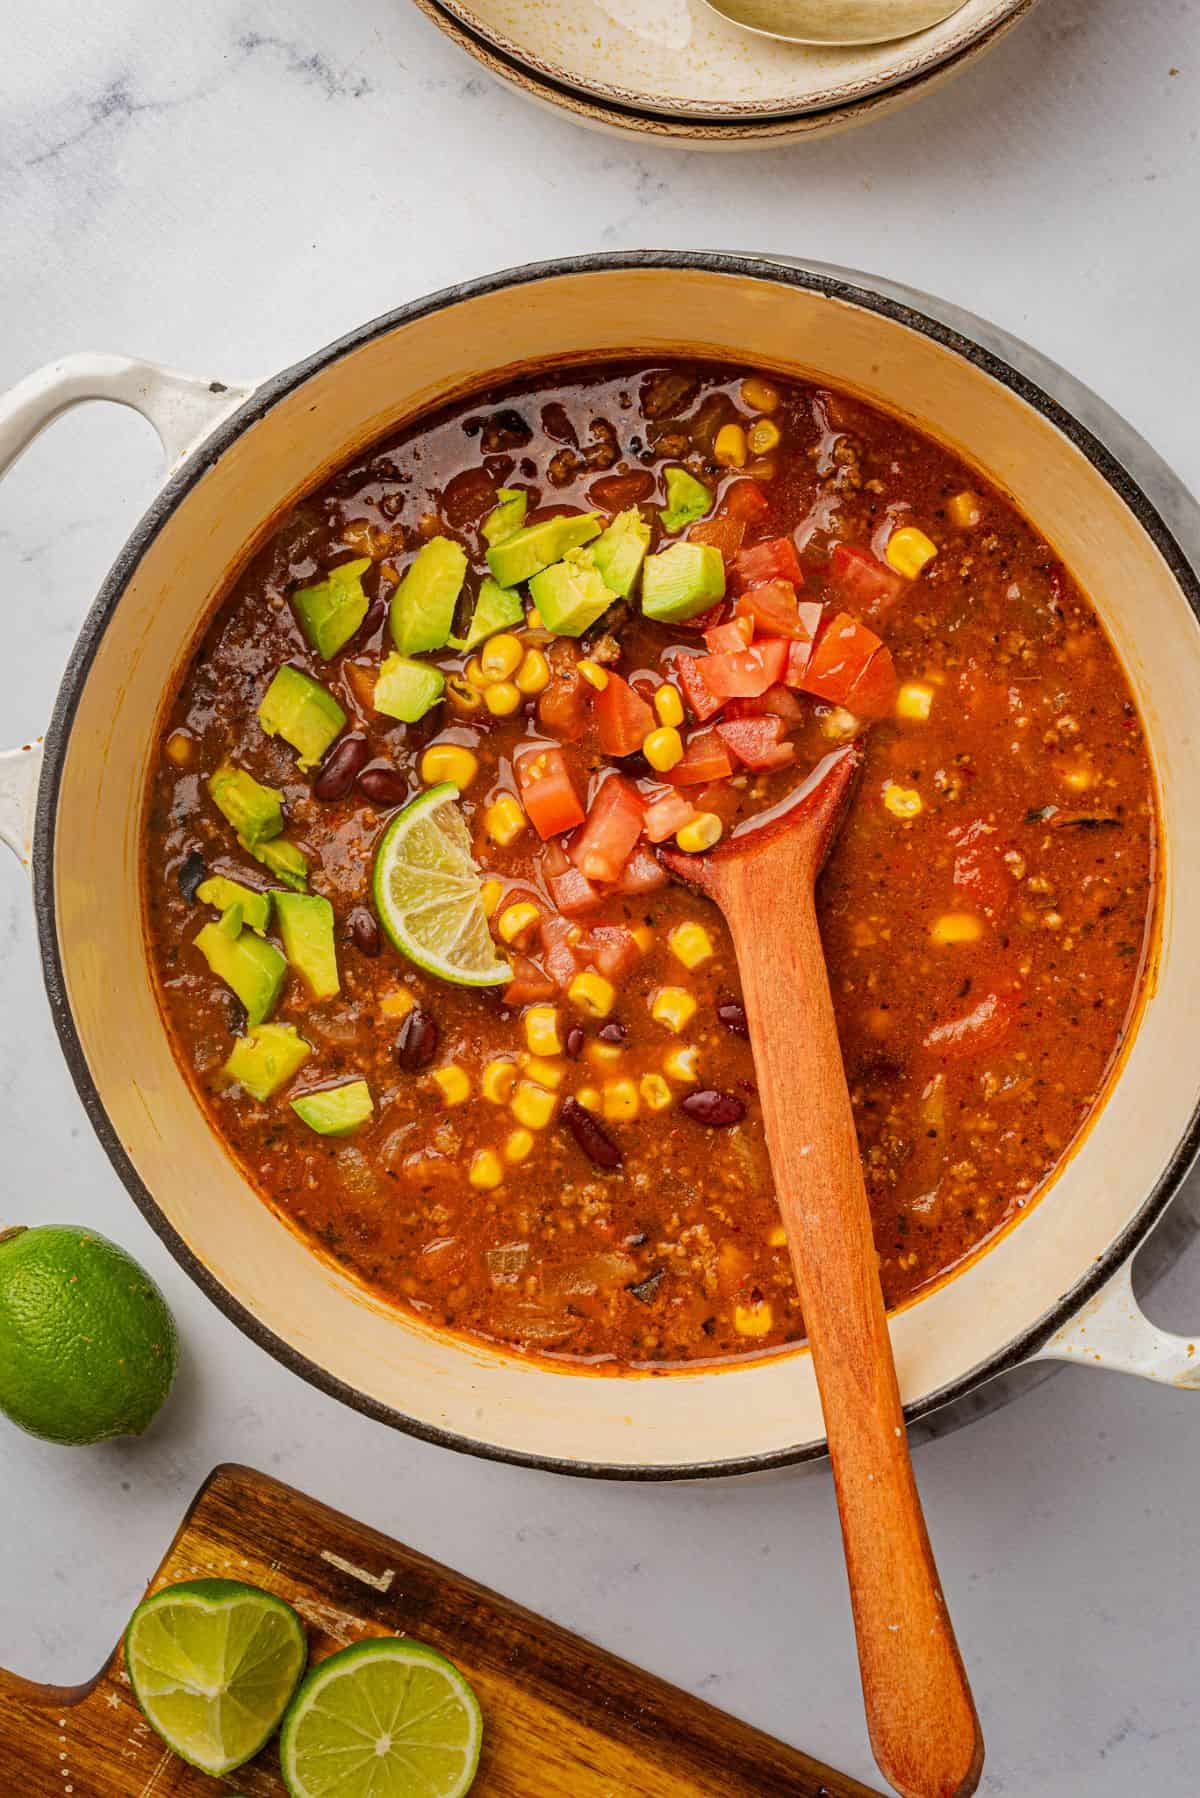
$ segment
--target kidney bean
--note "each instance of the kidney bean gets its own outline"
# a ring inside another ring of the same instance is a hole
[[[381,952],[382,942],[380,929],[374,914],[364,907],[357,907],[350,915],[348,922],[348,936],[360,953],[369,958],[377,958]]]
[[[187,854],[178,871],[177,878],[180,893],[189,904],[195,902],[197,888],[206,878],[206,865],[199,851],[193,849]]]
[[[749,1039],[749,1030],[745,1009],[740,1001],[728,1000],[717,1005],[717,1017],[724,1027],[732,1033],[745,1039]]]
[[[731,1126],[740,1122],[745,1117],[745,1105],[736,1095],[712,1089],[707,1089],[686,1095],[680,1102],[680,1109],[693,1120],[708,1127],[717,1128]]]
[[[407,1016],[398,1035],[396,1051],[400,1067],[407,1072],[418,1072],[430,1064],[437,1052],[440,1034],[436,1021],[430,1012],[421,1007],[415,1007]]]
[[[601,1027],[598,1032],[599,1039],[610,1044],[619,1044],[625,1041],[627,1032],[625,1026],[618,1021],[612,1020]]]
[[[367,740],[363,735],[355,734],[343,738],[327,755],[313,783],[313,796],[322,801],[331,802],[343,799],[350,793],[356,778],[367,762],[370,752]]]
[[[572,1059],[578,1059],[583,1050],[585,1039],[585,1034],[581,1026],[575,1025],[568,1030],[565,1040],[565,1053]]]
[[[597,1166],[607,1169],[615,1169],[623,1163],[623,1153],[597,1120],[573,1097],[568,1097],[563,1103],[561,1117],[581,1151]]]
[[[381,765],[364,768],[358,775],[358,786],[366,798],[376,805],[391,806],[404,803],[408,795],[408,783],[406,777],[393,767]]]
[[[646,470],[638,470],[625,474],[606,475],[592,482],[587,490],[589,503],[605,511],[615,513],[648,499],[654,494],[656,478]]]

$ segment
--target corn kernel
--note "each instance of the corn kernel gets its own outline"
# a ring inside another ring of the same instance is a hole
[[[390,1018],[404,1018],[415,1006],[416,1001],[405,988],[382,996],[380,1003],[380,1010],[383,1015]]]
[[[981,937],[983,930],[982,922],[974,915],[966,912],[950,912],[940,916],[931,928],[931,940],[936,944],[945,946],[977,941]]]
[[[534,1147],[535,1139],[531,1132],[523,1128],[517,1128],[509,1134],[504,1145],[504,1158],[511,1163],[518,1163],[527,1159]]]
[[[515,797],[510,794],[502,794],[487,810],[485,817],[485,828],[488,836],[498,846],[509,846],[526,828],[525,814]]]
[[[556,1109],[557,1101],[554,1093],[530,1081],[522,1080],[517,1086],[511,1105],[511,1110],[518,1123],[531,1130],[541,1130],[546,1128],[552,1120]]]
[[[982,511],[977,495],[967,489],[948,500],[946,509],[951,522],[960,529],[971,529],[981,522]]]
[[[439,1088],[445,1103],[449,1106],[456,1106],[465,1103],[470,1096],[471,1086],[470,1080],[464,1070],[453,1064],[432,1070],[432,1079]]]
[[[665,727],[677,728],[683,724],[685,715],[682,699],[676,687],[669,682],[663,682],[655,691],[653,697],[654,709],[660,724]]]
[[[787,1235],[785,1227],[781,1222],[772,1227],[768,1234],[768,1245],[773,1248],[787,1247]]]
[[[694,1084],[699,1081],[698,1049],[693,1045],[686,1046],[676,1045],[667,1052],[662,1063],[664,1074],[682,1084]]]
[[[541,693],[548,685],[551,677],[549,665],[543,653],[537,649],[530,649],[524,656],[513,679],[519,691],[526,696],[533,696]]]
[[[818,721],[821,734],[828,740],[838,743],[849,741],[858,735],[862,727],[859,719],[845,707],[837,706],[819,716]]]
[[[484,678],[492,682],[506,682],[518,669],[523,659],[524,649],[519,639],[506,631],[493,637],[481,649],[479,658]]]
[[[906,788],[888,780],[884,785],[883,796],[884,807],[894,816],[905,821],[917,817],[923,809],[923,803],[919,792],[914,788]]]
[[[697,1011],[697,1001],[685,988],[666,986],[658,989],[654,994],[651,1005],[651,1017],[677,1034],[685,1028]]]
[[[509,906],[500,914],[496,926],[498,934],[505,943],[514,944],[530,930],[538,921],[541,915],[538,907],[530,901],[523,901]]]
[[[516,1082],[517,1070],[514,1061],[504,1058],[494,1058],[485,1065],[481,1073],[480,1089],[484,1098],[495,1104],[506,1104],[511,1096]]]
[[[596,1038],[590,1038],[585,1047],[585,1056],[592,1066],[601,1068],[619,1063],[623,1057],[624,1051],[621,1045],[606,1042]]]
[[[676,767],[683,757],[684,747],[679,730],[673,727],[663,726],[650,732],[642,742],[642,752],[652,768],[659,772],[665,773]]]
[[[609,683],[609,676],[604,667],[589,658],[583,658],[577,664],[577,672],[597,691],[603,692]]]
[[[742,382],[740,391],[743,404],[752,412],[769,413],[776,410],[780,402],[780,394],[773,384],[759,376],[750,376]]]
[[[702,811],[676,832],[675,841],[680,849],[690,853],[701,853],[714,846],[723,834],[723,821],[714,813]]]
[[[643,956],[648,953],[653,944],[654,936],[653,930],[644,923],[633,927],[631,932]]]
[[[482,883],[480,891],[481,900],[485,914],[490,919],[494,914],[505,890],[502,882],[491,877]]]
[[[752,425],[747,435],[748,448],[754,456],[762,456],[777,448],[781,440],[781,434],[777,425],[771,420],[761,419]]]
[[[532,630],[539,630],[544,628],[542,615],[536,606],[530,605],[526,613],[526,626]]]
[[[673,955],[689,970],[695,969],[714,954],[711,938],[703,926],[693,921],[687,921],[675,927],[668,935],[668,945]]]
[[[743,1336],[752,1337],[761,1337],[769,1332],[773,1323],[773,1313],[771,1305],[765,1300],[753,1304],[736,1306],[734,1312],[734,1323],[736,1331]]]
[[[484,691],[484,704],[493,716],[501,717],[510,716],[518,710],[524,699],[516,684],[510,680],[501,680],[491,683]]]
[[[540,1056],[526,1055],[521,1058],[522,1067],[526,1076],[549,1090],[557,1090],[561,1085],[566,1068],[566,1062]]]
[[[177,766],[185,766],[191,761],[195,748],[195,741],[186,731],[179,730],[172,732],[165,745],[165,752],[168,759]]]
[[[896,699],[895,710],[898,717],[909,721],[922,722],[927,721],[930,715],[934,693],[932,688],[924,683],[908,682],[900,686]]]
[[[616,992],[611,982],[594,970],[584,970],[573,978],[567,990],[567,998],[577,1009],[594,1018],[604,1018],[610,1015],[615,1004]]]
[[[547,1005],[532,1005],[524,1012],[524,1027],[527,1045],[531,1054],[548,1057],[556,1057],[562,1054],[562,1045],[557,1008]]]
[[[464,670],[464,677],[470,686],[478,692],[482,692],[488,683],[478,656],[472,656],[468,661]]]
[[[421,757],[420,772],[422,781],[430,786],[449,781],[461,790],[465,790],[475,778],[479,769],[478,759],[468,748],[447,743],[431,745]]]
[[[905,526],[893,533],[888,542],[885,552],[887,563],[905,578],[915,580],[926,565],[938,554],[937,547],[927,535],[915,527]]]
[[[717,432],[713,450],[714,459],[720,466],[741,468],[745,465],[747,454],[747,440],[746,433],[742,426],[737,424],[727,424]]]
[[[642,1101],[651,1111],[661,1111],[670,1107],[673,1102],[673,1096],[667,1083],[661,1075],[656,1073],[647,1073],[640,1078],[638,1090]]]
[[[479,711],[482,704],[480,693],[462,675],[452,674],[446,677],[445,697],[453,710],[461,716],[469,716]]]
[[[602,1110],[605,1118],[614,1121],[630,1121],[638,1115],[640,1104],[638,1090],[633,1080],[625,1078],[605,1080],[602,1090]]]
[[[1075,766],[1061,771],[1061,777],[1064,783],[1073,790],[1079,792],[1088,790],[1093,784],[1093,776],[1091,770],[1082,766]]]
[[[575,1095],[576,1100],[584,1109],[594,1113],[600,1111],[602,1104],[601,1094],[596,1088],[585,1087],[577,1090]]]
[[[472,1160],[468,1175],[469,1184],[478,1189],[491,1190],[499,1186],[503,1179],[503,1167],[497,1155],[490,1149],[478,1150]]]

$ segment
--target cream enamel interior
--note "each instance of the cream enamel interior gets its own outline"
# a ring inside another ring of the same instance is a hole
[[[1196,1072],[1179,1047],[1180,1021],[1200,1016],[1200,964],[1180,900],[1200,874],[1200,742],[1200,631],[1169,568],[1129,510],[1079,450],[1025,401],[951,350],[868,309],[773,280],[726,273],[645,268],[556,274],[450,304],[346,352],[279,400],[202,475],[143,554],[101,640],[70,731],[57,806],[55,861],[57,920],[67,992],[91,1075],[122,1145],[172,1227],[236,1300],[281,1341],[357,1392],[426,1426],[521,1455],[636,1469],[739,1461],[818,1442],[823,1434],[811,1362],[803,1352],[731,1369],[660,1378],[599,1378],[558,1373],[436,1334],[382,1307],[300,1243],[249,1188],[191,1097],[161,1023],[142,945],[138,849],[144,779],[163,697],[204,616],[275,514],[381,432],[495,373],[561,358],[678,352],[683,320],[690,350],[825,377],[909,415],[993,474],[1056,547],[1098,606],[1132,681],[1151,735],[1167,843],[1161,961],[1136,1039],[1106,1105],[1043,1203],[957,1276],[892,1320],[892,1334],[905,1400],[927,1397],[1004,1350],[1084,1277],[1143,1203],[1187,1129],[1196,1099]]]

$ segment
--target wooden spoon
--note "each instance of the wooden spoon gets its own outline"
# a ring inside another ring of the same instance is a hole
[[[814,884],[842,819],[862,757],[853,745],[828,757],[781,807],[744,827],[704,857],[659,850],[670,872],[711,898],[723,913],[736,951],[770,1158],[822,1403],[841,1523],[869,1731],[878,1766],[903,1798],[955,1798],[975,1792],[983,1765],[982,1733],[940,1586],[913,1475],[887,1325],[863,1173],[816,917]]]

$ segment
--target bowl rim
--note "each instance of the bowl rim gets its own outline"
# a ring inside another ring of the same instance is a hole
[[[55,862],[58,798],[77,705],[107,627],[144,552],[212,465],[242,434],[311,377],[372,340],[459,303],[546,280],[634,271],[703,273],[788,286],[887,318],[949,350],[1005,387],[1059,429],[1113,489],[1165,561],[1194,617],[1200,622],[1200,577],[1157,508],[1119,459],[1064,405],[999,355],[908,301],[861,285],[856,279],[761,255],[704,251],[616,251],[537,261],[448,286],[377,316],[267,379],[193,451],[169,477],[127,539],[86,615],[65,669],[45,737],[33,838],[33,897],[44,983],[61,1050],[87,1116],[115,1171],[139,1210],[185,1272],[245,1335],[308,1383],[375,1420],[429,1442],[486,1459],[581,1477],[648,1483],[717,1478],[814,1462],[826,1457],[825,1439],[734,1459],[652,1466],[583,1461],[516,1450],[421,1422],[340,1379],[261,1323],[186,1244],[139,1175],[111,1120],[91,1073],[73,1016],[57,923]],[[1189,1120],[1153,1188],[1108,1248],[1041,1318],[994,1354],[904,1409],[907,1422],[915,1423],[1028,1360],[1091,1299],[1150,1233],[1200,1154],[1200,1092]]]

